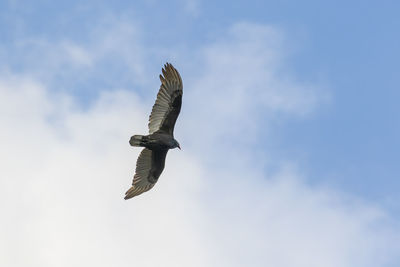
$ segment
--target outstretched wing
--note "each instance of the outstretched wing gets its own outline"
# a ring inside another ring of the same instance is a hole
[[[136,172],[133,181],[132,186],[125,194],[125,199],[131,198],[147,191],[151,189],[157,181],[162,172],[164,168],[166,155],[168,150],[150,150],[146,148],[143,149],[138,158],[136,165]]]
[[[156,101],[154,105],[150,116],[148,125],[150,134],[159,131],[173,135],[174,126],[178,116],[180,112],[182,99],[183,90],[183,86],[181,77],[177,70],[169,63],[167,63],[162,70],[163,75],[164,76],[160,75],[161,84],[160,89],[158,93]]]

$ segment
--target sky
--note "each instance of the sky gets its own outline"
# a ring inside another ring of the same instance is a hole
[[[124,1],[10,1],[0,1],[0,100],[1,144],[0,193],[2,216],[0,232],[0,266],[7,266],[308,266],[398,266],[400,262],[399,133],[399,79],[400,45],[398,12],[400,4],[394,1],[369,2],[359,1],[215,1],[187,0],[163,1],[151,0],[128,3]],[[147,120],[159,86],[158,74],[167,60],[178,69],[184,81],[183,107],[174,134],[183,151],[170,150],[164,172],[152,190],[129,201],[123,200],[124,192],[130,187],[139,150],[128,146],[130,135],[147,133]]]

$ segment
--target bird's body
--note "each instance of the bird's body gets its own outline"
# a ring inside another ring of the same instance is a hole
[[[177,142],[171,135],[160,132],[158,132],[148,135],[136,135],[132,136],[129,142],[132,146],[142,146],[147,148],[151,150],[164,149],[172,149],[178,147],[179,145]]]
[[[173,132],[176,120],[180,112],[183,91],[183,87],[181,78],[178,72],[171,64],[167,63],[162,71],[164,76],[160,75],[161,85],[157,98],[152,110],[149,121],[149,135],[133,135],[129,142],[133,146],[145,147],[142,151],[137,161],[136,167],[136,171],[131,188],[126,192],[125,199],[131,198],[151,189],[157,181],[163,170],[165,165],[165,160],[168,150],[175,148],[180,146],[173,136]]]

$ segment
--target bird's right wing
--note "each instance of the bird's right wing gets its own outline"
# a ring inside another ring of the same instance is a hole
[[[149,129],[149,133],[152,134],[157,131],[161,131],[168,134],[173,135],[174,126],[181,109],[181,104],[183,91],[183,87],[182,80],[178,72],[171,64],[167,63],[162,70],[163,75],[164,76],[160,75],[161,85],[157,97],[155,104],[153,106],[148,125]]]
[[[138,158],[136,165],[136,172],[133,179],[132,186],[125,194],[125,200],[141,194],[151,189],[157,181],[162,172],[164,168],[166,155],[168,150],[161,150],[153,151],[146,148],[143,149]]]

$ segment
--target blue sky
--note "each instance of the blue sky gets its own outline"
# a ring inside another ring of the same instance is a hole
[[[195,172],[193,184],[185,184],[190,193],[203,176],[223,177],[213,185],[228,188],[222,193],[210,188],[206,195],[219,204],[207,214],[208,203],[180,195],[170,203],[184,199],[200,207],[205,218],[212,217],[219,219],[214,225],[204,218],[206,230],[217,231],[215,225],[224,226],[224,218],[234,218],[234,209],[226,201],[229,197],[228,191],[239,192],[240,184],[250,200],[263,200],[268,211],[274,210],[269,203],[282,201],[277,217],[286,222],[297,209],[287,209],[284,202],[296,206],[290,199],[300,197],[299,208],[312,217],[323,217],[321,224],[328,225],[330,216],[339,217],[332,224],[332,229],[343,227],[353,234],[355,246],[364,242],[357,234],[374,237],[388,244],[398,236],[399,190],[399,96],[400,29],[399,3],[395,1],[370,2],[358,1],[213,1],[189,0],[163,1],[152,0],[129,3],[125,1],[23,1],[14,0],[0,2],[0,73],[0,88],[4,88],[5,99],[19,99],[34,116],[27,121],[38,121],[41,126],[26,126],[40,136],[45,133],[59,150],[69,144],[73,155],[93,153],[89,129],[119,145],[119,141],[113,138],[128,131],[145,131],[146,120],[158,86],[157,76],[164,61],[171,61],[182,74],[185,84],[185,104],[181,118],[180,142],[187,151],[188,171]],[[358,266],[363,254],[375,247],[366,245],[365,250],[356,251],[353,259],[340,250],[326,256],[340,259],[335,266]],[[258,227],[258,215],[247,211],[247,215],[255,220],[242,221],[227,229],[221,240],[242,227]],[[368,262],[396,266],[399,257],[387,256],[387,262],[373,256]],[[26,88],[34,91],[31,101],[20,92],[13,98],[9,88]],[[102,114],[115,130],[102,128],[101,117],[94,113]],[[24,115],[19,115],[10,109],[5,112],[23,124]],[[212,254],[210,262],[234,266]],[[193,135],[203,133],[210,146],[204,145]],[[37,178],[52,186],[43,173],[52,173],[45,168]],[[240,238],[244,242],[254,242],[255,232]],[[157,209],[162,202],[162,195],[150,204]],[[236,261],[244,263],[253,256],[250,252]],[[320,241],[311,234],[310,249]],[[234,244],[220,255],[241,248]],[[172,156],[173,167],[184,156]],[[107,162],[94,156],[88,164],[99,165],[95,160]],[[47,154],[63,158],[50,147]],[[174,230],[182,228],[172,220],[169,224]],[[9,129],[21,129],[5,119]],[[374,231],[375,227],[392,234],[387,235]],[[105,153],[115,156],[110,144]],[[194,218],[182,227],[193,227]],[[298,215],[300,223],[307,224],[302,215]],[[237,174],[248,177],[245,184]],[[233,202],[247,209],[241,200]],[[51,157],[43,156],[43,162],[50,162]],[[301,239],[301,233],[293,231],[293,235]],[[200,244],[208,244],[196,234]],[[338,247],[346,239],[337,239]],[[360,226],[353,233],[351,225]],[[38,145],[48,142],[39,138]],[[124,113],[132,115],[132,119],[125,118]],[[119,173],[121,184],[125,173]],[[167,192],[179,193],[172,189],[167,187]],[[286,240],[275,236],[278,243]],[[384,214],[384,223],[377,214]],[[150,215],[137,208],[143,216]],[[275,255],[272,249],[265,255]],[[126,99],[132,99],[132,107]],[[290,232],[298,226],[289,227]],[[287,231],[279,228],[278,233]]]
[[[246,21],[277,26],[285,32],[289,53],[286,66],[294,77],[302,82],[317,83],[327,88],[331,96],[330,102],[322,106],[310,117],[304,120],[290,120],[279,124],[275,132],[276,138],[274,144],[268,144],[268,148],[276,150],[277,156],[299,160],[309,173],[311,183],[323,181],[347,191],[390,205],[398,211],[398,205],[387,200],[397,198],[399,190],[399,121],[398,113],[399,83],[398,71],[400,59],[399,46],[400,39],[396,33],[400,23],[397,13],[399,5],[396,1],[387,1],[366,3],[361,1],[238,1],[233,2],[193,1],[139,1],[135,4],[128,4],[124,1],[115,1],[111,4],[103,1],[86,1],[85,5],[77,2],[25,1],[2,1],[0,31],[6,52],[7,64],[17,71],[26,67],[21,60],[21,52],[13,43],[20,38],[50,38],[54,40],[69,39],[82,42],[88,39],[87,32],[108,16],[115,16],[138,22],[143,28],[143,42],[151,47],[156,43],[168,47],[197,47],[209,42],[233,23],[240,21]],[[82,82],[75,95],[88,101],[87,93],[96,93],[93,84],[87,85]],[[151,63],[155,68],[165,59],[153,57]]]

